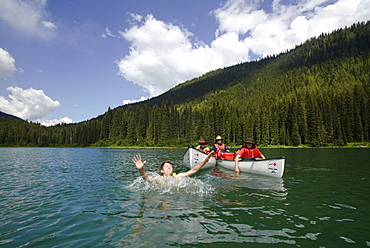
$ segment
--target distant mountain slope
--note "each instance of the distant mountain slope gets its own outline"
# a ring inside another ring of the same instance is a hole
[[[296,68],[307,67],[325,63],[326,61],[343,59],[347,57],[368,56],[370,47],[370,24],[368,23],[355,24],[349,28],[337,30],[330,34],[323,34],[316,38],[312,38],[303,44],[288,52],[283,53],[279,55],[273,55],[258,61],[248,62],[239,64],[207,73],[200,77],[184,82],[162,94],[158,96],[139,103],[123,106],[126,109],[132,109],[133,106],[147,105],[148,106],[158,105],[165,101],[169,103],[177,104],[181,104],[201,101],[209,94],[213,95],[215,92],[222,91],[239,83],[247,86],[261,77],[262,74],[280,74],[292,70]],[[362,31],[356,31],[360,26]]]
[[[135,106],[144,105],[151,106],[160,104],[164,101],[175,104],[179,104],[188,103],[194,101],[200,102],[207,94],[221,90],[225,90],[229,87],[234,85],[247,78],[250,80],[267,65],[271,62],[271,58],[267,58],[260,61],[249,62],[240,64],[209,72],[197,78],[185,82],[178,85],[164,93],[156,97],[154,97],[145,101],[123,106],[125,108],[130,109]]]
[[[0,112],[0,117],[12,118],[14,119],[23,120],[21,118],[8,114],[1,111]]]

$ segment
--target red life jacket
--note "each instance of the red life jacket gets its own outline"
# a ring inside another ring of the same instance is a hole
[[[241,149],[236,152],[236,154],[240,155],[242,159],[243,158],[257,158],[263,154],[256,148],[257,147],[249,149],[245,147],[242,147]]]

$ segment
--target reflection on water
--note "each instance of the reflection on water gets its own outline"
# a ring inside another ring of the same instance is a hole
[[[110,233],[114,234],[118,228],[130,233],[113,243],[118,246],[133,247],[138,245],[159,247],[169,245],[197,244],[219,242],[245,242],[274,243],[276,232],[260,231],[255,230],[266,224],[261,224],[261,212],[269,216],[282,215],[281,210],[272,208],[267,209],[265,204],[285,200],[288,193],[283,184],[283,179],[263,177],[264,176],[241,173],[238,180],[232,177],[233,171],[220,170],[216,168],[205,171],[199,177],[164,180],[160,183],[150,183],[138,177],[129,185],[124,188],[134,194],[130,198],[134,201],[121,204],[122,209],[132,208],[121,215],[130,218],[117,226]],[[257,224],[250,221],[254,218],[254,211],[258,211]],[[152,173],[151,177],[160,175]]]
[[[134,155],[139,153],[147,160],[146,169],[149,174],[158,176],[160,162],[171,159],[177,172],[187,171],[182,165],[182,156],[186,150],[148,149],[143,150],[111,149],[34,149],[13,148],[0,150],[0,193],[2,213],[0,217],[0,247],[167,247],[171,246],[202,247],[251,245],[255,247],[273,244],[302,247],[345,247],[351,244],[359,247],[370,246],[369,236],[370,224],[368,209],[370,198],[365,162],[370,160],[368,150],[276,149],[262,151],[266,155],[272,157],[285,155],[287,160],[284,178],[273,178],[265,176],[243,173],[236,177],[234,172],[217,167],[199,172],[190,178],[173,179],[151,184],[141,178],[131,160]]]

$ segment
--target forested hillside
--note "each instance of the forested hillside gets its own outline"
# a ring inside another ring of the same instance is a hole
[[[134,145],[145,146],[170,146],[194,144],[198,139],[205,139],[212,142],[217,135],[224,136],[226,144],[233,145],[241,144],[245,138],[252,137],[261,145],[294,145],[307,144],[314,146],[331,144],[344,145],[349,142],[369,142],[370,134],[370,111],[369,107],[370,95],[370,22],[358,24],[312,39],[290,51],[258,61],[244,63],[211,72],[177,86],[162,95],[140,103],[122,106],[108,111],[102,116],[77,124],[65,124],[47,128],[37,124],[6,118],[0,118],[0,144],[7,146],[15,145],[58,146],[88,146],[92,145],[103,146],[111,145],[126,146]]]

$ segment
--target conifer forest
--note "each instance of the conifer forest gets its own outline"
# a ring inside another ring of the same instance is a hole
[[[314,147],[329,145],[343,146],[350,142],[370,142],[370,22],[360,23],[313,38],[289,51],[256,61],[242,63],[210,72],[199,77],[180,84],[161,95],[142,102],[109,109],[102,115],[83,122],[71,124],[61,124],[49,127],[19,119],[0,117],[0,146],[65,146],[69,147],[106,146],[185,146],[196,143],[203,138],[212,144],[217,135],[221,135],[227,145],[240,145],[248,137],[253,137],[258,145],[277,145],[290,146],[309,145]]]

